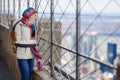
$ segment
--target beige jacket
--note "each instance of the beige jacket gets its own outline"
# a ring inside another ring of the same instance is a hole
[[[33,40],[30,39],[31,35],[30,28],[28,26],[21,22],[20,22],[16,25],[15,29],[15,33],[17,40],[16,44],[17,43],[22,44],[36,44],[36,40],[35,39]],[[17,47],[17,52],[16,57],[19,59],[29,59],[34,58],[34,56],[31,51],[29,47],[23,48],[25,47]]]

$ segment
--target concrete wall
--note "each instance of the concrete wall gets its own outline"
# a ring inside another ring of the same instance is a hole
[[[45,40],[40,40],[39,46],[40,45],[39,47],[43,47],[40,49],[40,52],[45,54],[44,57],[46,59],[43,59],[43,62],[48,59],[48,56],[49,58],[51,53],[49,52],[51,52],[50,49],[51,51],[50,44],[52,43],[47,43],[51,41],[51,37],[50,26],[50,22],[45,22],[50,20],[41,20],[40,24],[41,22],[44,26],[44,29],[42,34],[38,34],[41,36],[38,36],[37,40],[38,38],[38,42],[40,38],[47,40],[48,42],[43,41]],[[55,21],[54,24],[55,30],[54,28],[53,37],[53,42],[59,45],[61,45],[61,39],[62,41],[61,37],[62,39],[61,26],[61,22],[59,22]],[[53,60],[57,62],[55,63],[61,64],[60,56],[61,54],[61,48],[59,48],[55,46],[53,46],[53,54],[52,52],[54,59]],[[40,31],[39,28],[38,30]]]
[[[9,29],[4,26],[6,25],[0,25],[0,55],[4,60],[8,66],[8,67],[10,71],[16,79],[17,80],[21,80],[21,78],[18,66],[17,61],[17,60],[14,53],[12,53],[11,44],[11,40],[9,36],[10,30]]]

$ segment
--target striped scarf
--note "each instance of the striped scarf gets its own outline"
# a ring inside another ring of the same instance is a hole
[[[25,23],[28,27],[29,25],[29,27],[31,31],[31,38],[29,39],[35,39],[35,33],[36,25],[32,23],[29,19],[30,18],[24,18],[24,17],[21,19],[23,23]]]

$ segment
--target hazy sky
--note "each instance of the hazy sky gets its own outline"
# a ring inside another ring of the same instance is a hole
[[[81,13],[86,14],[99,14],[97,13],[101,14],[105,14],[110,15],[108,14],[113,15],[119,15],[120,13],[120,0],[80,0],[81,2],[80,1],[81,5],[80,4],[81,8]],[[75,13],[76,11],[76,0],[54,0],[55,8],[55,12],[64,12],[64,11],[70,13],[68,12],[72,13]],[[39,0],[37,1],[41,1],[40,4],[39,8],[39,12],[44,12],[42,11],[49,12],[50,12],[50,0]],[[23,0],[21,0],[21,12],[23,12],[23,11],[27,6],[27,2],[26,2]],[[36,0],[30,0],[30,6],[33,6],[34,5],[34,1]],[[13,7],[12,3],[13,5],[12,1],[14,0],[10,0],[10,4],[11,4],[10,6],[13,11],[12,5]],[[18,10],[18,1],[16,1],[16,5],[17,5],[15,9]],[[68,7],[68,5],[70,1],[70,5]],[[6,3],[6,8],[7,6],[7,1]],[[66,9],[66,11],[64,10]],[[66,8],[67,7],[67,10]]]
[[[120,14],[120,0],[80,0],[81,2],[81,8],[82,8],[81,12],[84,13],[93,13],[94,14],[102,12],[102,14]],[[70,0],[64,0],[64,3],[63,0],[59,0],[59,3],[62,9],[66,8],[67,5]],[[74,8],[76,8],[76,1],[75,0],[71,0],[72,4],[71,3],[68,9],[67,11],[71,12],[75,12],[75,10],[74,11],[73,7],[70,7],[71,6],[75,5],[74,6]],[[58,9],[56,7],[56,11],[59,10],[59,6]]]
[[[82,7],[85,3],[85,7],[83,8],[83,12],[87,12],[90,13],[88,12],[93,13],[98,13],[102,12],[104,14],[120,14],[120,0],[89,0],[89,3],[88,1],[86,5],[85,2],[86,0],[81,0],[84,1],[83,3],[82,1]],[[92,9],[92,7],[93,7],[93,8]]]

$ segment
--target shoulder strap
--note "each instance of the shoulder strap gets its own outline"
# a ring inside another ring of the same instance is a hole
[[[16,22],[13,27],[13,30],[15,30],[16,25],[22,20],[20,20]]]

